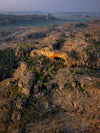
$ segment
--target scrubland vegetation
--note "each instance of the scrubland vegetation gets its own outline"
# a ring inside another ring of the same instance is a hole
[[[75,24],[67,24],[60,26],[53,25],[45,27],[36,29],[32,28],[17,28],[5,30],[0,31],[0,44],[1,42],[0,51],[0,132],[21,133],[74,133],[99,133],[100,129],[100,64],[100,20],[95,20],[90,22]]]

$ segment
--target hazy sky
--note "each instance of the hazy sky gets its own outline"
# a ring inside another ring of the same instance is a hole
[[[0,11],[47,11],[51,12],[62,11],[100,11],[100,0],[0,0]]]

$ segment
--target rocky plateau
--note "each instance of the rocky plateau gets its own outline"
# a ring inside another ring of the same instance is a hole
[[[4,29],[0,30],[0,132],[3,133],[100,133],[100,20],[98,19],[83,23],[67,24],[60,26],[54,25],[46,26],[42,28],[26,27],[28,28],[22,27],[10,29]],[[46,19],[48,19],[46,15]]]

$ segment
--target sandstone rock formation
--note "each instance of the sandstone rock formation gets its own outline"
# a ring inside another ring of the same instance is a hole
[[[36,49],[31,51],[31,52],[30,56],[33,57],[36,55],[40,55],[41,56],[42,55],[47,57],[53,60],[53,59],[59,57],[57,58],[61,58],[66,61],[65,62],[67,61],[67,54],[65,52],[61,52],[57,50],[53,50],[50,48],[44,48],[40,50],[36,50]]]
[[[27,96],[29,96],[31,88],[32,88],[32,86],[35,82],[35,74],[31,72],[28,72],[27,67],[27,66],[23,61],[21,64],[21,73],[18,85],[21,90],[21,92]]]

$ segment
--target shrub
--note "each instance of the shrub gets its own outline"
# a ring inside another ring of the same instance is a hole
[[[1,65],[0,74],[0,81],[4,80],[3,79],[11,77],[11,76],[17,67],[18,65],[17,66],[18,59],[14,56],[14,52],[13,49],[9,48],[10,49],[0,50],[0,67]]]
[[[53,44],[53,49],[55,50],[59,50],[63,47],[63,43],[66,41],[64,39],[60,38],[60,40],[59,38],[55,44]]]

